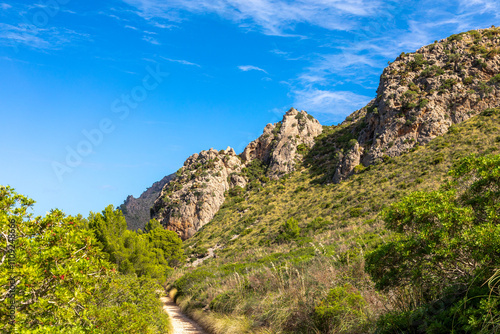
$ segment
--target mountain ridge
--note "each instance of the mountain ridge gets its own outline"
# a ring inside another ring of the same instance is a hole
[[[477,114],[482,110],[498,106],[500,98],[500,59],[496,56],[500,51],[500,29],[492,28],[461,33],[423,47],[412,53],[403,53],[385,68],[381,76],[376,98],[366,106],[352,113],[338,126],[342,129],[340,137],[334,140],[327,159],[330,163],[329,176],[323,181],[337,183],[354,174],[356,168],[361,169],[387,158],[398,156],[419,145],[424,145],[434,138],[445,133],[452,125],[460,123]],[[313,147],[315,138],[321,135],[324,127],[307,112],[292,108],[286,112],[281,122],[267,125],[260,137],[248,144],[240,155],[225,152],[218,155],[211,149],[208,158],[200,158],[206,151],[191,156],[179,171],[190,173],[165,187],[155,202],[151,214],[167,228],[177,232],[186,240],[212,219],[227,198],[226,192],[241,188],[249,189],[263,186],[270,180],[276,180],[296,170],[296,166],[304,160],[304,153]],[[221,171],[229,180],[210,178]],[[231,159],[231,165],[217,163],[221,159]],[[260,177],[247,173],[249,169],[266,176]],[[210,192],[204,190],[207,186]]]

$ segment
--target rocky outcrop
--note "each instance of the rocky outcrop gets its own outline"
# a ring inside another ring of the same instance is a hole
[[[294,170],[296,163],[301,159],[300,145],[310,148],[314,143],[314,137],[322,133],[322,127],[318,121],[304,111],[300,112],[292,108],[284,116],[281,122],[274,124],[268,124],[259,138],[249,144],[241,155],[237,156],[232,147],[220,152],[212,149],[193,155],[187,159],[183,166],[177,173],[178,177],[164,188],[156,201],[151,211],[151,217],[155,218],[167,228],[177,232],[182,239],[187,239],[212,219],[225,201],[225,192],[237,186],[245,187],[249,180],[244,168],[256,160],[260,160],[266,168],[269,178],[275,179]]]
[[[276,142],[275,138],[281,124],[280,122],[275,124],[267,124],[264,130],[262,135],[257,139],[248,144],[241,155],[242,159],[247,162],[258,159],[268,165],[270,160],[273,148]]]
[[[188,158],[181,169],[177,173],[177,178],[165,187],[155,202],[150,215],[156,219],[168,229],[177,232],[183,240],[189,238],[198,230],[212,219],[224,202],[226,191],[236,186],[244,187],[246,183],[245,177],[241,176],[241,171],[244,165],[240,157],[236,155],[233,149],[228,147],[225,151],[218,151],[212,149],[195,154]]]
[[[337,183],[349,176],[352,172],[356,166],[360,164],[362,150],[358,142],[354,146],[345,156],[341,153],[339,153],[340,162],[338,165],[333,178],[333,183]]]
[[[170,175],[166,176],[161,180],[155,183],[145,191],[137,198],[131,195],[127,197],[123,204],[118,207],[123,213],[127,223],[127,228],[131,230],[144,229],[145,226],[150,219],[150,210],[165,185],[173,179],[175,178],[175,173]]]
[[[314,138],[323,132],[322,125],[315,118],[303,111],[298,112],[295,108],[291,108],[284,116],[282,121],[275,124],[269,124],[265,127],[264,132],[259,138],[249,144],[241,155],[244,161],[248,162],[254,159],[258,159],[264,162],[268,167],[267,172],[269,179],[276,179],[295,170],[295,166],[301,157],[298,148],[302,144],[309,149],[314,143]]]
[[[350,151],[345,153],[335,174],[334,181],[337,182],[351,174],[357,161],[367,165],[380,160],[385,156],[394,156],[399,155],[416,145],[426,144],[432,139],[445,133],[454,124],[459,123],[487,108],[495,107],[500,104],[500,29],[493,28],[458,34],[424,47],[411,54],[402,54],[383,71],[377,93],[377,98],[366,107],[356,113],[357,118],[352,115],[347,119],[355,118],[362,129],[355,133],[361,149],[353,147]]]

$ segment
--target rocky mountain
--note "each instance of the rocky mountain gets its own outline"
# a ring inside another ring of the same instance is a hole
[[[144,229],[145,225],[150,219],[150,212],[155,200],[159,195],[164,186],[170,182],[171,180],[175,178],[175,174],[165,176],[162,180],[156,182],[139,196],[139,198],[129,195],[124,202],[118,207],[123,213],[127,223],[127,228],[131,230]]]
[[[281,122],[274,124],[269,124],[265,127],[263,135],[249,144],[241,155],[236,155],[233,149],[228,147],[225,151],[217,151],[213,149],[195,154],[188,158],[177,174],[178,178],[164,187],[154,205],[151,212],[152,216],[169,229],[177,232],[184,239],[191,237],[194,233],[211,220],[225,201],[226,192],[237,187],[241,189],[251,181],[256,182],[249,171],[255,164],[261,165],[267,174],[267,180],[276,179],[294,170],[297,163],[301,161],[301,149],[311,147],[314,143],[314,138],[322,132],[322,127],[318,121],[304,111],[300,112],[292,108],[284,116]],[[266,182],[266,178],[260,181]]]
[[[454,35],[409,54],[402,54],[383,71],[376,97],[365,107],[352,113],[341,124],[321,127],[305,113],[291,109],[280,123],[266,125],[263,135],[244,148],[236,173],[247,182],[243,189],[228,183],[223,202],[211,220],[184,242],[191,267],[181,269],[168,283],[179,305],[215,333],[449,333],[451,329],[465,333],[496,333],[500,327],[498,277],[498,255],[499,215],[500,115],[500,83],[500,29],[493,28]],[[159,210],[173,210],[164,201]],[[311,121],[300,126],[301,119]]]
[[[346,122],[358,122],[358,131],[353,132],[358,143],[343,154],[333,180],[338,182],[353,173],[354,168],[361,163],[365,166],[381,160],[384,156],[395,157],[417,145],[426,144],[432,139],[447,132],[451,125],[463,122],[486,108],[492,108],[499,105],[500,95],[500,53],[500,34],[497,29],[472,30],[455,35],[421,48],[414,53],[401,55],[382,72],[376,98],[366,107],[347,118]]]
[[[156,219],[167,228],[177,232],[183,240],[191,237],[197,230],[210,221],[223,203],[226,191],[236,186],[245,187],[246,179],[240,175],[244,164],[238,155],[229,147],[225,150],[217,151],[213,149],[194,154],[187,159],[183,167],[177,172],[178,178],[165,186],[154,203],[151,213],[152,218]]]
[[[221,207],[229,190],[238,191],[237,187],[249,189],[277,179],[293,171],[305,160],[323,170],[328,167],[328,178],[323,181],[337,183],[370,165],[406,152],[418,145],[424,145],[434,138],[447,132],[451,126],[463,122],[486,108],[499,106],[500,93],[500,34],[498,29],[484,29],[458,34],[421,48],[414,53],[402,54],[384,70],[381,76],[376,98],[365,107],[352,113],[345,121],[337,126],[324,127],[312,116],[292,108],[284,116],[281,122],[267,125],[260,137],[249,144],[239,156],[231,148],[218,152],[212,149],[190,157],[179,172],[179,178],[164,187],[151,212],[165,227],[179,233],[183,239],[187,239],[211,220]],[[313,148],[318,140],[322,140],[321,150]]]

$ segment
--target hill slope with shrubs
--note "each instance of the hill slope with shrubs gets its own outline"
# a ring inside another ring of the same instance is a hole
[[[191,262],[206,256],[210,248],[215,249],[215,258],[209,258],[197,267],[187,267],[175,272],[170,282],[180,305],[214,333],[316,333],[362,333],[374,331],[378,326],[377,321],[383,314],[402,314],[439,300],[446,286],[442,286],[426,297],[417,282],[405,273],[392,273],[392,278],[409,284],[391,285],[389,290],[384,290],[384,272],[393,270],[390,261],[372,261],[376,255],[370,255],[370,275],[366,272],[365,257],[381,244],[390,244],[399,238],[397,231],[384,225],[384,213],[386,209],[416,191],[435,192],[452,179],[448,172],[457,162],[473,153],[479,156],[499,153],[500,133],[500,115],[498,109],[489,109],[461,124],[451,127],[447,133],[398,157],[385,157],[382,161],[367,168],[359,168],[353,176],[338,184],[324,184],[320,182],[329,171],[326,167],[304,168],[282,179],[268,182],[262,187],[249,191],[233,191],[213,220],[185,243]],[[346,125],[327,128],[317,140],[313,157],[318,157],[318,152],[329,148],[321,146]],[[425,314],[412,314],[417,324]],[[398,329],[391,328],[387,333],[401,333]],[[492,257],[489,250],[484,250],[485,256]],[[481,277],[483,283],[488,275],[484,273]],[[410,333],[426,333],[417,330]]]
[[[313,145],[297,147],[303,159],[298,161],[290,173],[275,180],[261,177],[267,175],[266,164],[253,163],[245,166],[245,174],[254,177],[245,185],[232,187],[225,195],[225,201],[211,221],[185,242],[188,265],[175,273],[170,280],[172,291],[181,307],[214,333],[443,333],[496,332],[500,319],[496,269],[500,268],[495,240],[485,236],[497,234],[499,180],[495,173],[499,167],[500,124],[498,87],[500,67],[498,52],[500,29],[492,28],[460,34],[422,48],[415,53],[402,55],[384,71],[376,98],[337,126],[325,126]]]

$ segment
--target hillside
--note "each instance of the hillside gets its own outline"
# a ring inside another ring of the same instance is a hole
[[[382,302],[388,297],[377,293],[363,269],[362,255],[390,236],[379,217],[380,210],[415,190],[434,190],[448,178],[447,171],[457,159],[471,154],[499,153],[500,119],[498,111],[494,116],[479,115],[455,127],[442,136],[399,157],[391,158],[363,170],[342,183],[324,185],[314,182],[322,177],[304,169],[278,181],[271,182],[262,189],[252,191],[240,197],[236,196],[229,198],[213,220],[186,242],[192,261],[207,254],[207,249],[216,247],[216,258],[209,259],[195,269],[189,267],[177,273],[173,285],[183,298],[177,299],[185,309],[208,323],[218,322],[223,314],[240,320],[238,330],[252,332],[260,328],[267,328],[273,332],[283,330],[302,332],[301,321],[312,328],[316,325],[309,315],[332,287],[348,283],[356,287],[368,304],[368,316],[375,317]],[[291,218],[296,219],[300,228],[298,236],[283,239],[283,224]],[[215,312],[203,313],[201,309],[208,306]]]
[[[437,136],[444,134],[452,125],[460,123],[488,108],[496,107],[500,98],[500,59],[500,28],[493,28],[458,34],[422,48],[411,54],[402,54],[384,70],[381,76],[376,98],[365,107],[351,114],[338,128],[324,128],[332,134],[325,138],[323,148],[315,148],[307,158],[303,154],[313,146],[313,139],[324,131],[318,121],[304,111],[299,112],[293,108],[286,113],[281,122],[266,125],[262,136],[250,143],[239,156],[231,148],[218,152],[212,149],[190,157],[178,172],[179,179],[165,187],[153,205],[152,216],[169,229],[178,232],[182,239],[187,239],[214,217],[226,199],[225,192],[232,189],[237,192],[242,188],[254,188],[271,180],[276,180],[296,170],[296,166],[306,158],[312,170],[326,167],[323,182],[337,183],[353,174],[355,168],[362,168],[379,162],[386,157],[394,157],[408,151],[417,145],[424,145]]]
[[[480,155],[499,153],[500,117],[496,108],[500,103],[499,29],[493,28],[456,35],[420,49],[415,53],[403,54],[384,70],[376,98],[365,107],[351,114],[341,125],[322,127],[322,131],[314,136],[314,143],[294,143],[292,151],[300,154],[291,159],[293,167],[275,177],[270,173],[270,155],[276,152],[266,146],[277,125],[268,125],[259,139],[234,160],[238,170],[228,173],[228,183],[236,177],[240,181],[224,188],[225,192],[211,212],[212,218],[197,226],[198,231],[185,241],[192,265],[176,272],[169,283],[181,306],[214,333],[315,333],[365,333],[374,331],[380,314],[413,310],[425,301],[413,302],[415,297],[404,290],[377,290],[371,278],[365,271],[365,255],[379,245],[394,240],[394,234],[385,227],[381,214],[387,207],[415,191],[437,190],[450,179],[448,171],[459,159],[474,153]],[[181,190],[186,197],[190,194],[182,182],[171,189],[167,187],[161,192],[165,199]],[[184,205],[182,199],[173,206],[161,204],[157,199],[155,212],[168,212]],[[338,325],[331,317],[333,313],[345,318]],[[201,160],[197,168],[208,168]],[[306,119],[315,120],[304,112]],[[249,156],[248,151],[260,152]],[[177,221],[183,222],[182,213]],[[194,158],[186,164],[192,165]]]

